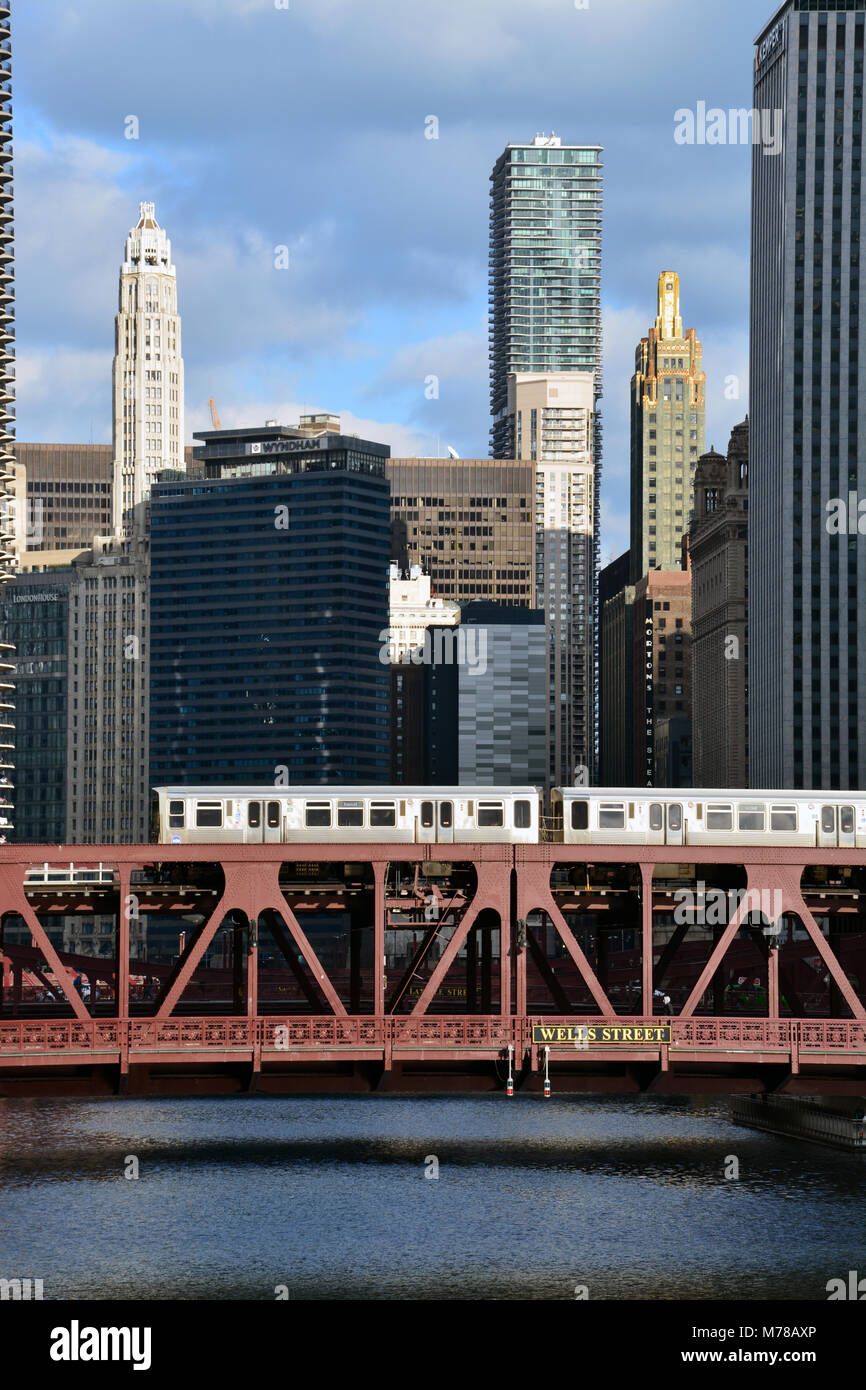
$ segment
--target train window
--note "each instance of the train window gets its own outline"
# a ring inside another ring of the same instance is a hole
[[[331,806],[329,802],[306,802],[305,824],[309,827],[331,827]]]
[[[796,805],[784,806],[772,806],[770,814],[770,825],[771,831],[782,832],[797,832],[797,814]]]
[[[531,825],[531,801],[524,799],[520,799],[514,802],[514,822],[515,828],[529,828]]]
[[[396,818],[395,807],[393,803],[377,802],[372,802],[370,809],[370,823],[371,827],[379,826],[392,827],[396,825]]]
[[[765,831],[765,809],[763,805],[757,804],[744,804],[739,807],[738,818],[738,827],[740,831]]]
[[[504,823],[503,805],[499,802],[487,802],[479,801],[477,823],[479,827],[501,827]]]
[[[169,803],[169,816],[168,823],[170,828],[182,828],[184,824],[184,804],[182,800],[171,800]]]
[[[668,824],[668,830],[678,832],[682,829],[682,806],[678,803],[670,803],[667,810]]]
[[[835,834],[835,808],[831,806],[823,806],[821,812],[821,829],[823,834]]]
[[[588,821],[589,803],[585,800],[573,800],[571,808],[571,823],[572,829],[579,830],[586,830],[588,827]]]
[[[201,827],[221,827],[223,822],[223,807],[222,802],[198,802],[196,806],[196,826]]]
[[[337,821],[338,826],[354,827],[364,825],[363,805],[361,802],[338,801]]]
[[[708,831],[733,831],[733,809],[730,805],[708,804],[706,814],[706,826]]]
[[[649,809],[649,827],[651,831],[661,831],[663,827],[663,811],[660,803],[651,803]]]
[[[261,802],[257,801],[249,801],[247,808],[247,814],[248,826],[251,828],[259,828],[261,824]]]
[[[272,829],[280,826],[280,803],[277,801],[267,801],[267,827]]]
[[[625,810],[622,804],[601,803],[599,807],[599,829],[614,828],[625,828]]]
[[[839,820],[840,833],[845,834],[852,834],[854,831],[854,812],[853,807],[848,805],[840,807]]]
[[[439,802],[439,822],[441,827],[450,829],[453,825],[453,805],[451,801]]]
[[[432,801],[423,801],[421,804],[421,824],[422,828],[432,828],[434,821],[434,807]]]

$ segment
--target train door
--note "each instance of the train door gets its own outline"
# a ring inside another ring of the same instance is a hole
[[[419,810],[416,816],[416,839],[418,843],[425,843],[434,841],[436,837],[435,804],[432,800],[424,800],[420,802]]]
[[[818,839],[818,845],[824,847],[836,847],[836,807],[829,805],[825,805],[820,808]]]
[[[281,829],[281,803],[277,800],[268,800],[265,804],[264,842],[280,842],[282,838]]]
[[[682,805],[678,803],[668,803],[667,808],[667,832],[666,843],[671,844],[683,844],[683,818]]]
[[[262,814],[262,801],[247,801],[247,819],[246,842],[251,843],[260,843],[263,839]]]
[[[844,805],[839,808],[839,837],[838,842],[841,847],[853,847],[855,843],[855,819],[853,805]]]
[[[438,841],[450,843],[454,841],[454,804],[450,800],[438,802]]]

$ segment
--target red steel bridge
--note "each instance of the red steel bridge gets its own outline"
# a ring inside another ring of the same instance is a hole
[[[866,852],[849,849],[472,844],[468,845],[353,844],[163,845],[128,846],[0,846],[0,1096],[263,1092],[539,1090],[612,1092],[727,1092],[866,1096]]]

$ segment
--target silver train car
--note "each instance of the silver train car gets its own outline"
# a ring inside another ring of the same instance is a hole
[[[388,843],[446,844],[487,842],[526,843],[686,845],[767,845],[866,849],[866,794],[785,791],[624,788],[553,788],[550,819],[542,820],[540,792],[534,787],[407,787],[375,786],[209,787],[163,787],[154,789],[153,838],[159,843]]]
[[[154,788],[154,830],[157,843],[367,843],[400,842],[426,844],[494,842],[538,843],[540,828],[540,797],[535,787],[393,787],[389,786],[191,787]]]
[[[579,787],[552,790],[550,839],[570,844],[759,845],[866,848],[866,799],[862,793],[837,793],[802,791],[684,789],[660,791],[656,789],[606,789]]]

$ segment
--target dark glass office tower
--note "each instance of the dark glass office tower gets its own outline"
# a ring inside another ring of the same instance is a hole
[[[68,646],[71,569],[59,569],[51,573],[19,575],[6,583],[0,591],[0,623],[16,651],[16,724],[17,734],[15,791],[8,783],[13,775],[0,768],[0,834],[10,839],[11,806],[15,805],[15,839],[22,843],[61,843],[67,839],[66,793],[67,789],[67,727],[71,726],[68,675]],[[74,718],[84,724],[84,700],[76,697]]]
[[[387,628],[390,540],[389,487],[385,474],[386,446],[329,431],[314,436],[273,424],[257,429],[211,431],[194,436],[205,444],[196,453],[207,477],[158,483],[151,500],[151,783],[272,784],[276,782],[388,782],[390,766],[389,667],[380,661],[381,633]]]
[[[841,789],[866,787],[866,537],[857,531],[857,501],[866,497],[866,371],[859,336],[864,289],[860,246],[862,205],[864,4],[845,0],[788,0],[757,37],[753,104],[771,132],[773,120],[781,123],[781,142],[765,141],[753,145],[750,414],[752,455],[749,506],[749,641],[750,781],[753,786]],[[845,509],[845,525],[838,524],[840,505]]]

